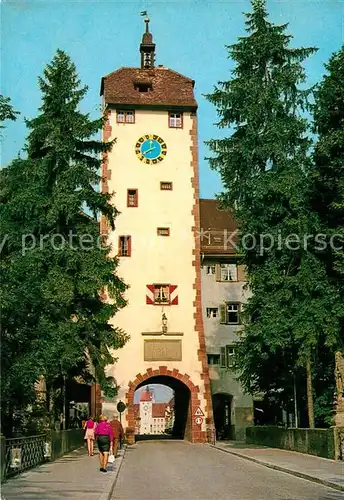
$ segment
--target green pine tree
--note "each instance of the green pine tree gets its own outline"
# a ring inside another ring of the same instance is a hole
[[[322,232],[326,233],[330,243],[322,253],[322,257],[327,270],[328,277],[334,283],[342,297],[342,305],[344,301],[344,166],[343,162],[344,154],[344,90],[343,86],[344,76],[344,45],[340,50],[332,55],[329,61],[325,66],[327,72],[317,89],[315,103],[313,107],[314,115],[314,132],[319,136],[314,151],[314,169],[312,173],[313,187],[313,207],[320,219]],[[341,359],[344,354],[344,313],[342,309],[340,329],[341,334],[338,341],[336,359]],[[340,376],[344,379],[344,372]],[[338,373],[336,369],[336,378]]]
[[[19,112],[14,110],[13,106],[11,105],[11,101],[9,97],[4,97],[4,96],[0,94],[0,122],[7,121],[5,120],[10,120],[15,121]],[[4,128],[5,127],[1,124],[0,123],[0,128]]]
[[[344,153],[344,91],[343,87],[344,69],[344,45],[337,53],[333,54],[325,68],[329,72],[324,77],[317,90],[315,103],[313,107],[314,115],[314,131],[318,136],[314,154],[314,160],[315,166],[313,174],[314,186],[313,206],[319,215],[323,228],[329,236],[334,238],[333,245],[327,247],[326,257],[328,262],[328,273],[342,285],[344,277],[344,169],[343,161]]]
[[[13,410],[24,406],[35,397],[33,390],[34,383],[43,375],[47,388],[47,404],[51,409],[54,397],[65,390],[66,381],[78,377],[88,382],[100,382],[107,395],[114,395],[113,379],[106,376],[106,366],[114,362],[113,350],[124,345],[128,335],[109,324],[109,320],[125,305],[124,293],[126,286],[117,274],[118,259],[111,256],[111,249],[104,238],[99,236],[99,217],[104,215],[113,229],[117,210],[110,202],[111,194],[100,193],[97,188],[101,180],[99,173],[102,161],[99,155],[109,153],[115,141],[105,143],[98,140],[97,136],[103,125],[104,119],[91,120],[88,114],[83,114],[78,107],[88,88],[82,87],[74,65],[67,54],[59,50],[39,81],[42,94],[41,112],[37,118],[26,121],[30,131],[27,143],[27,158],[15,160],[1,175],[2,204],[1,209],[2,232],[6,237],[2,252],[1,264],[3,276],[2,288],[3,332],[2,371],[2,412],[5,417],[13,414]],[[105,303],[101,298],[105,290],[110,300]]]
[[[314,234],[319,225],[317,217],[313,215],[308,202],[309,196],[308,174],[311,163],[309,155],[310,141],[307,135],[307,121],[301,114],[308,106],[308,96],[312,90],[299,90],[306,78],[301,62],[314,52],[316,48],[291,48],[291,36],[286,33],[287,25],[277,26],[268,21],[264,0],[252,0],[252,13],[246,14],[247,36],[239,38],[238,42],[228,47],[229,55],[236,64],[230,79],[220,83],[207,98],[215,105],[220,119],[218,127],[230,129],[231,136],[207,141],[213,156],[209,159],[211,167],[219,171],[224,187],[220,197],[223,206],[234,211],[241,233],[241,250],[248,274],[248,282],[252,295],[245,308],[245,334],[238,349],[237,365],[243,384],[250,390],[249,378],[261,380],[260,359],[262,352],[267,352],[271,367],[262,386],[273,385],[274,359],[284,357],[286,366],[282,372],[297,373],[299,364],[307,371],[309,425],[314,426],[312,379],[312,364],[321,334],[329,345],[336,344],[338,333],[338,291],[326,280],[326,271],[314,250],[315,241],[304,241],[305,236]],[[284,381],[282,376],[278,382],[283,386]]]

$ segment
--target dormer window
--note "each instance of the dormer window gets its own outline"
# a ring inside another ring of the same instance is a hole
[[[145,92],[149,92],[153,90],[152,85],[151,83],[143,82],[136,82],[134,85],[136,91],[144,93]]]

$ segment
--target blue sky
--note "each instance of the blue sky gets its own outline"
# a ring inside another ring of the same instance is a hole
[[[135,392],[134,399],[134,403],[139,403],[140,401],[140,394],[148,389],[146,388],[149,387],[149,390],[154,393],[154,398],[157,403],[169,402],[172,398],[174,394],[173,390],[170,388],[166,386],[159,384],[149,384],[148,386],[144,386],[139,389]]]
[[[37,79],[58,48],[65,50],[75,63],[82,82],[90,87],[81,109],[95,116],[100,103],[99,90],[101,77],[122,66],[139,66],[140,61],[138,49],[144,26],[140,11],[147,9],[151,19],[150,27],[156,43],[157,64],[163,64],[196,80],[195,92],[199,105],[200,184],[202,197],[212,197],[221,190],[220,180],[216,172],[210,170],[204,157],[208,154],[204,141],[221,133],[215,128],[216,111],[204,98],[202,94],[211,92],[214,84],[221,80],[228,79],[231,62],[227,57],[225,46],[235,42],[238,36],[244,35],[244,18],[241,12],[250,10],[250,0],[233,1],[229,0],[177,0],[173,1],[83,0],[76,1],[50,0],[3,0],[1,6],[1,93],[12,98],[13,105],[22,113],[17,122],[8,124],[2,140],[1,166],[5,166],[23,147],[26,133],[24,117],[33,118],[41,102]],[[289,31],[294,37],[293,46],[317,46],[320,50],[305,63],[310,86],[318,81],[324,73],[323,64],[333,52],[339,49],[344,40],[344,2],[339,0],[288,0],[280,1],[268,0],[269,19],[278,24],[289,22]]]

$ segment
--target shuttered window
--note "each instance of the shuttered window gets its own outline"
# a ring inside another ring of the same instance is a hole
[[[231,282],[236,281],[238,280],[238,276],[237,265],[232,263],[220,263],[216,264],[216,281],[227,282]]]
[[[235,347],[234,345],[225,345],[227,346],[220,347],[220,367],[225,368],[233,368],[234,365]]]
[[[225,324],[231,324],[233,325],[240,324],[241,320],[240,315],[241,304],[239,303],[224,303],[219,305],[220,313],[220,323]]]
[[[226,349],[225,347],[221,347],[220,350],[220,366],[222,367],[226,367]]]
[[[119,236],[118,251],[118,255],[122,257],[127,256],[125,257],[130,257],[131,255],[131,236]]]

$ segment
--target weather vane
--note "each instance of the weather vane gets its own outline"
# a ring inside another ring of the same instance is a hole
[[[141,11],[140,15],[143,17],[145,17],[144,22],[149,23],[150,19],[149,20],[148,14],[146,10],[142,11]]]

